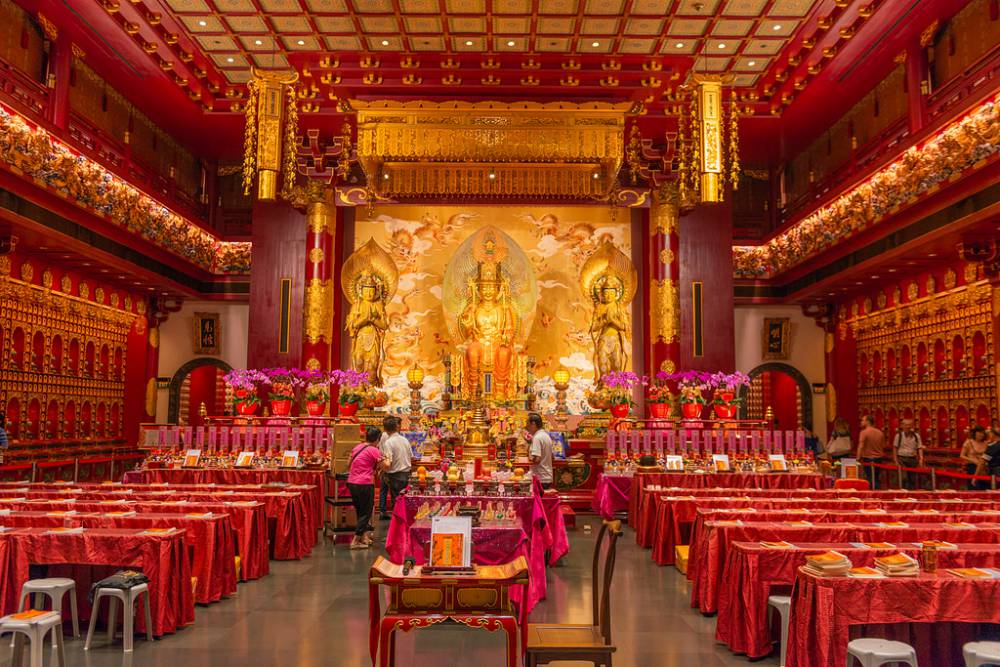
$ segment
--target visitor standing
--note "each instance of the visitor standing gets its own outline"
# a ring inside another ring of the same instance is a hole
[[[960,457],[965,463],[965,472],[970,475],[975,475],[979,469],[983,462],[983,456],[989,443],[985,429],[979,425],[974,425],[969,433],[969,436],[964,443],[960,453]],[[970,480],[969,487],[972,490],[979,488],[976,480]]]
[[[851,455],[853,449],[853,445],[849,428],[847,421],[841,417],[837,417],[834,421],[834,427],[825,448],[825,455],[832,461],[836,461]]]
[[[543,424],[542,417],[537,413],[529,413],[527,421],[526,430],[531,436],[529,455],[532,465],[531,469],[532,475],[540,481],[544,489],[550,488],[553,481],[553,442],[548,433],[542,428]]]
[[[380,482],[379,499],[379,515],[380,520],[388,520],[390,517],[388,504],[389,490],[390,485],[387,477],[387,473],[383,471],[379,478]],[[388,460],[390,456],[384,444],[388,438],[387,425],[391,423],[395,418],[391,416],[385,416],[382,421],[383,429],[378,445],[382,453],[384,459]]]
[[[893,456],[895,465],[910,468],[923,467],[924,461],[924,447],[920,435],[914,431],[912,420],[906,419],[901,422],[900,431],[896,434],[893,444]],[[914,480],[913,473],[907,472],[905,476],[905,488],[911,488]]]
[[[861,424],[862,428],[859,437],[857,456],[860,462],[869,464],[882,463],[884,460],[886,439],[883,432],[876,427],[871,417],[867,415],[862,418]],[[877,470],[872,466],[870,479],[872,489],[876,489],[876,482],[878,475]]]
[[[5,412],[0,412],[0,463],[2,463],[7,449],[9,448],[9,441],[6,429]]]
[[[410,478],[412,462],[412,449],[409,441],[403,435],[398,432],[400,421],[395,417],[388,417],[383,421],[388,436],[383,446],[385,452],[389,459],[386,476],[389,488],[390,500],[390,509],[395,506],[396,498],[408,487]]]
[[[374,530],[371,521],[374,510],[374,485],[377,472],[382,468],[384,461],[378,446],[381,433],[376,427],[367,427],[365,441],[359,444],[352,450],[349,465],[347,485],[356,514],[357,521],[355,529],[355,535],[350,545],[351,550],[367,548],[372,544]]]

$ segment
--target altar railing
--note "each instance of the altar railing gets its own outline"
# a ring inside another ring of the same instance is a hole
[[[335,442],[356,444],[361,441],[361,432],[358,423],[337,423],[329,419],[284,419],[262,419],[247,424],[214,424],[197,427],[166,424],[140,424],[139,448],[147,450],[176,451],[187,449],[200,449],[204,454],[217,453],[237,453],[247,451],[262,453],[273,451],[295,450],[307,454],[327,452],[333,450]]]
[[[723,454],[734,455],[805,454],[805,435],[803,431],[759,429],[724,429],[706,430],[698,428],[670,428],[666,429],[638,429],[608,432],[606,439],[606,453],[625,456],[678,454],[682,455]]]

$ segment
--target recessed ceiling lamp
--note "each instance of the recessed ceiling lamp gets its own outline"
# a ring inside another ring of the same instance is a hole
[[[782,28],[783,27],[779,24],[775,24],[772,26],[772,30],[775,31],[780,31]]]
[[[748,66],[752,67],[757,65],[755,64],[757,64],[755,60],[752,60],[748,62]]]
[[[305,45],[305,41],[301,39],[297,40],[297,42],[298,45],[303,46]]]
[[[600,46],[600,42],[596,41],[595,41],[593,42],[592,43],[592,47],[596,48]]]
[[[255,45],[259,46],[263,45],[263,44],[262,40],[258,39],[256,40],[255,41]]]
[[[937,257],[937,253],[928,253],[927,257]]]
[[[871,278],[874,279],[878,279],[881,277],[878,275],[872,275]]]
[[[507,43],[508,48],[509,47],[511,47],[515,46],[515,42],[514,40],[509,40]]]
[[[381,43],[382,46],[387,46],[389,45],[389,41],[387,40],[382,40]]]
[[[234,58],[230,57],[229,57],[226,59],[228,63],[232,63],[234,62]]]
[[[682,42],[678,42],[675,44],[675,48],[681,49],[679,48],[684,48],[685,44]]]
[[[472,46],[473,44],[474,43],[470,40],[466,40],[465,42],[465,46]]]
[[[198,23],[198,25],[203,27],[207,26],[207,22],[204,20],[199,20]]]
[[[719,49],[724,49],[726,48],[726,44],[724,43],[719,43],[718,46]]]

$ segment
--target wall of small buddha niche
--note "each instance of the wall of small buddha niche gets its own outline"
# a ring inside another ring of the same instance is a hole
[[[172,313],[160,327],[160,340],[158,378],[172,378],[182,369],[188,371],[179,415],[187,424],[197,420],[198,406],[204,401],[208,415],[222,414],[225,409],[224,388],[220,392],[219,381],[224,371],[222,366],[205,362],[217,359],[232,368],[246,368],[249,310],[249,304],[243,303],[204,302],[191,301],[184,304],[179,312]],[[219,315],[219,353],[195,353],[195,313]],[[168,420],[169,388],[158,386],[156,408],[157,421],[162,423]]]
[[[824,382],[826,376],[823,347],[825,334],[812,318],[805,316],[799,306],[740,306],[735,309],[735,320],[736,370],[749,374],[763,364],[778,363],[790,366],[801,373],[810,384]],[[760,404],[751,406],[750,417],[760,417],[769,406],[776,410],[781,406],[791,413],[791,406],[795,406],[801,415],[801,405],[797,405],[796,396],[787,396],[788,392],[800,393],[790,376],[782,376],[780,383],[777,378],[768,378],[768,390],[773,386],[774,394],[767,396],[767,400],[761,401],[759,397],[765,387],[759,386],[765,378],[758,377],[750,392],[750,400]],[[764,359],[764,322],[765,318],[786,318],[790,319],[788,359]],[[798,401],[811,401],[814,429],[821,438],[825,438],[827,416],[824,396],[811,393],[805,396],[798,396]],[[779,421],[782,428],[793,428],[800,424],[790,424],[787,418]]]
[[[981,276],[975,264],[956,261],[943,269],[917,273],[884,286],[876,292],[838,305],[835,334],[828,344],[834,347],[834,367],[839,369],[833,380],[840,402],[839,415],[850,417],[855,404],[857,416],[869,415],[891,438],[902,420],[911,418],[928,446],[948,448],[960,447],[973,423],[987,426],[997,418],[997,394],[992,311],[993,289]]]
[[[442,294],[446,266],[461,244],[483,226],[492,225],[509,235],[526,255],[538,286],[538,301],[530,327],[524,332],[523,353],[535,358],[535,387],[540,410],[553,410],[556,402],[551,374],[562,365],[572,373],[567,397],[571,413],[587,412],[584,392],[591,387],[594,375],[593,346],[589,332],[592,304],[579,288],[579,267],[608,238],[640,269],[641,264],[632,254],[632,221],[627,211],[619,211],[614,218],[608,207],[536,206],[378,206],[370,218],[359,208],[353,234],[353,249],[373,238],[391,254],[399,270],[399,290],[388,306],[389,328],[385,344],[385,384],[393,404],[405,405],[409,396],[405,372],[416,364],[425,370],[424,397],[428,400],[440,400],[444,369],[442,355],[459,351],[446,322]],[[641,290],[637,291],[629,312],[634,322],[634,314],[641,312]],[[636,339],[642,336],[633,323],[631,335],[634,348],[628,352],[632,362]]]
[[[59,266],[51,261],[16,253],[0,257],[0,409],[5,409],[10,436],[15,440],[38,444],[89,441],[133,441],[143,412],[147,327],[145,298],[123,290],[89,274]]]

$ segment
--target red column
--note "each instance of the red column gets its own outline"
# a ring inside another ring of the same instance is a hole
[[[827,389],[827,416],[828,426],[832,426],[834,419],[839,416],[844,418],[852,428],[856,428],[859,419],[858,408],[857,377],[858,369],[856,347],[853,331],[847,321],[845,312],[840,312],[836,317],[826,336],[826,368],[828,384]]]
[[[650,374],[655,375],[658,371],[675,372],[680,368],[680,309],[678,289],[679,273],[679,246],[678,223],[679,218],[676,189],[671,187],[654,194],[649,213],[649,229],[650,237],[647,244],[647,270],[650,277],[649,299],[648,362]]]
[[[305,289],[303,302],[302,359],[306,369],[331,370],[331,350],[335,350],[333,337],[334,323],[334,305],[337,300],[337,285],[332,276],[333,270],[337,262],[334,254],[337,229],[335,207],[329,203],[323,184],[317,181],[310,181],[308,188],[308,202],[306,218],[305,259]]]

